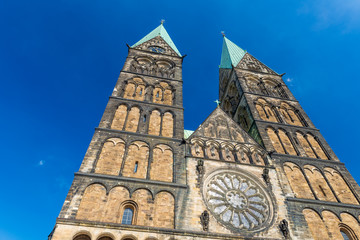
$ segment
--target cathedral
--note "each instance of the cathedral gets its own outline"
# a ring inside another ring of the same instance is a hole
[[[171,240],[250,239],[351,240],[360,239],[360,189],[356,182],[306,114],[283,80],[283,74],[278,74],[224,36],[219,71],[219,104],[208,117],[193,131],[184,129],[182,63],[184,59],[162,24],[132,46],[128,46],[128,56],[80,167],[75,176],[53,230],[47,239],[52,240]]]

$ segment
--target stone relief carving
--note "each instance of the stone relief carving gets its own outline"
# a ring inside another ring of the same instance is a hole
[[[268,168],[264,168],[262,176],[265,182],[265,183],[269,185],[270,184],[269,169]]]
[[[250,231],[249,232],[259,231],[265,228],[271,220],[273,216],[273,204],[269,196],[264,188],[253,177],[246,173],[241,171],[227,170],[219,170],[209,175],[205,181],[203,187],[203,196],[207,206],[210,211],[217,220],[226,227],[236,232]]]
[[[201,214],[200,218],[200,222],[203,228],[203,231],[208,231],[209,229],[209,214],[207,210],[206,210]]]
[[[245,55],[241,61],[240,60],[239,67],[246,69],[262,72],[267,73],[276,74],[274,71],[269,68],[252,56],[248,54],[245,54]]]
[[[197,177],[197,182],[196,186],[199,187],[200,187],[200,185],[202,181],[203,176],[205,171],[204,166],[204,161],[202,159],[198,159],[196,167],[196,171],[198,178]]]
[[[288,224],[287,220],[283,219],[280,223],[279,226],[280,230],[285,238],[288,238],[289,236],[289,231]]]
[[[164,49],[164,54],[166,54],[174,56],[178,56],[176,52],[159,36],[152,38],[152,39],[141,44],[135,47],[135,49],[149,50],[147,49],[151,46],[158,46]]]
[[[130,70],[138,73],[145,74],[168,78],[174,78],[175,70],[175,64],[171,62],[164,60],[159,60],[147,57],[138,57],[133,59],[130,66]]]

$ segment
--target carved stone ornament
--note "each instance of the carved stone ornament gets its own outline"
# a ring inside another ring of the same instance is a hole
[[[264,168],[262,176],[264,180],[266,183],[266,184],[270,184],[269,169],[265,168]]]
[[[201,214],[200,218],[200,222],[203,228],[203,231],[208,231],[209,229],[209,214],[207,210],[206,210]]]
[[[204,173],[204,161],[201,159],[200,158],[197,162],[196,170],[198,174],[199,175],[203,175]]]
[[[263,230],[269,225],[273,218],[274,205],[269,195],[261,183],[257,181],[255,177],[246,172],[238,170],[224,170],[226,169],[213,172],[205,179],[203,186],[203,196],[206,204],[211,213],[217,220],[219,222],[227,228],[235,232],[254,232]]]
[[[283,219],[280,223],[279,226],[280,230],[285,238],[288,238],[289,237],[289,233],[288,224],[287,220]]]
[[[198,178],[197,177],[197,182],[196,187],[200,188],[200,187],[204,173],[204,161],[202,159],[198,159],[196,167],[196,171]]]

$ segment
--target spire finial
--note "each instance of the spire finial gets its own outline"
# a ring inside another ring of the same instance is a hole
[[[218,99],[214,101],[217,105],[218,107],[220,103],[221,103]]]
[[[161,19],[161,24],[162,26],[165,21],[164,19]]]
[[[225,37],[225,32],[223,31],[221,31],[222,36]]]

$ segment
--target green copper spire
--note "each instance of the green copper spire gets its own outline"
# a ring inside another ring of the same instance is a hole
[[[239,63],[246,53],[246,51],[242,49],[228,39],[224,36],[223,41],[222,53],[221,58],[220,68],[232,68],[232,66],[237,66],[238,62]]]
[[[155,37],[160,36],[181,58],[181,55],[179,51],[171,39],[164,26],[163,25],[163,20],[162,23],[156,28],[144,37],[139,41],[130,47],[135,47]]]

